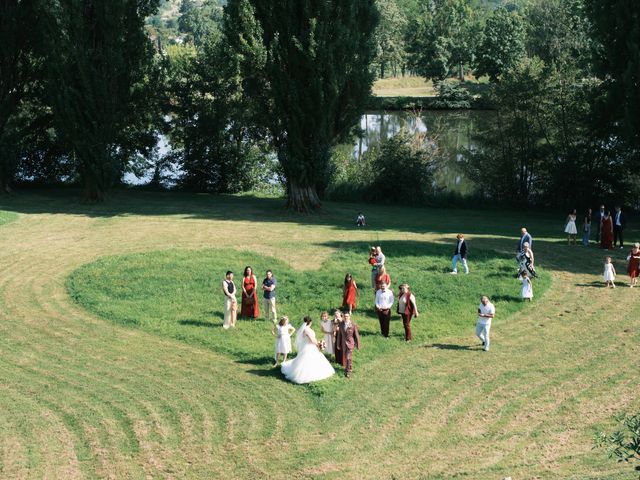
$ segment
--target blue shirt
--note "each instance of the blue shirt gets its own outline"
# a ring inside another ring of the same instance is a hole
[[[273,286],[277,286],[277,282],[274,276],[270,279],[266,278],[263,281],[263,286],[269,287]],[[275,287],[274,290],[270,291],[264,290],[263,292],[263,296],[266,300],[267,299],[275,298],[276,294],[275,293]]]

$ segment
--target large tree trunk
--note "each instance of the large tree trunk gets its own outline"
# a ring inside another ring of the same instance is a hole
[[[288,184],[288,194],[287,207],[293,210],[304,213],[308,213],[316,211],[320,209],[322,205],[315,186],[303,186],[291,181]]]
[[[106,192],[110,183],[108,177],[108,167],[105,163],[106,159],[94,157],[95,152],[86,152],[80,159],[81,164],[80,171],[83,188],[83,201],[91,203],[98,203],[103,202],[106,198]]]

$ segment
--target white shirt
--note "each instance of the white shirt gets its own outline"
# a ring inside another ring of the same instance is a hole
[[[394,297],[393,292],[388,288],[385,292],[381,289],[376,292],[375,304],[378,309],[390,309],[393,305],[394,301]]]
[[[621,214],[621,212],[617,212],[616,214],[616,218],[615,223],[617,226],[621,226],[620,218]]]
[[[383,253],[381,253],[376,256],[376,266],[380,266],[384,265],[386,257],[385,256]]]
[[[459,256],[460,252],[461,246],[464,240],[459,240],[457,246],[456,254],[458,254]]]
[[[486,302],[488,303],[486,305],[480,304],[479,307],[479,313],[484,314],[494,314],[495,316],[495,309],[494,305],[490,302]],[[490,324],[491,322],[491,318],[487,317],[480,317],[479,315],[478,319],[478,323],[485,324]]]

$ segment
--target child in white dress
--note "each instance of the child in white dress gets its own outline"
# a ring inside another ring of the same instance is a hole
[[[521,295],[522,299],[526,301],[531,301],[533,294],[532,284],[531,280],[528,276],[526,269],[521,275],[521,280],[522,284]]]
[[[289,324],[288,316],[282,316],[277,326],[272,326],[272,335],[276,336],[275,349],[275,358],[274,368],[278,365],[279,358],[282,353],[284,363],[287,359],[287,354],[292,352],[291,341],[291,335],[295,332],[295,328]]]
[[[334,353],[334,325],[332,320],[328,316],[328,312],[324,311],[321,315],[321,329],[324,336],[325,345],[324,352],[333,355]]]
[[[614,266],[613,266],[611,257],[607,256],[605,260],[604,269],[604,273],[603,275],[606,286],[610,288],[615,288],[615,278],[616,272]]]

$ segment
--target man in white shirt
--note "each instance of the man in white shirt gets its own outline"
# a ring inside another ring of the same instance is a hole
[[[614,216],[613,223],[613,231],[614,235],[613,246],[615,247],[619,239],[620,248],[618,248],[623,249],[624,248],[623,243],[623,231],[626,225],[626,219],[624,214],[622,211],[620,205],[615,207],[616,212]]]
[[[481,296],[481,303],[478,309],[478,317],[476,327],[476,335],[482,342],[485,351],[489,351],[490,343],[490,335],[491,321],[495,314],[495,307],[489,300],[487,296]]]
[[[380,289],[376,292],[375,305],[379,320],[382,335],[387,339],[389,336],[389,330],[391,311],[394,301],[394,297],[393,293],[385,282],[380,283]]]

